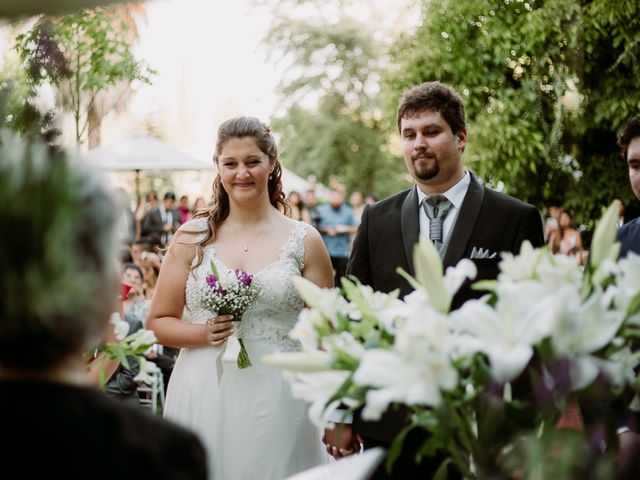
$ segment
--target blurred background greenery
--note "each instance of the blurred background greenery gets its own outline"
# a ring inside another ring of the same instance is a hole
[[[274,19],[264,40],[275,60],[289,64],[278,88],[279,106],[271,118],[287,167],[303,177],[314,176],[324,184],[337,177],[347,188],[384,197],[410,185],[400,153],[394,111],[402,91],[426,80],[439,80],[455,87],[465,102],[470,139],[463,161],[492,187],[532,203],[544,211],[549,205],[564,205],[584,231],[587,241],[593,221],[613,198],[620,198],[626,207],[625,217],[632,218],[640,213],[630,191],[624,163],[617,152],[616,137],[626,120],[640,111],[640,91],[635,87],[640,74],[640,8],[637,0],[528,0],[422,0],[418,20],[412,24],[385,22],[387,14],[395,18],[416,13],[407,2],[388,2],[388,9],[363,18],[361,13],[368,3],[358,0],[253,0],[256,7],[269,9]],[[103,37],[121,57],[117,62],[110,53],[86,72],[82,93],[65,102],[62,88],[78,77],[65,73],[62,82],[55,79],[56,56],[62,53],[68,66],[71,55],[51,33],[49,48],[42,48],[42,36],[22,37],[20,65],[5,65],[0,74],[5,123],[23,132],[38,132],[55,144],[54,111],[40,112],[33,100],[38,83],[46,80],[58,88],[59,108],[72,112],[73,102],[114,95],[120,104],[107,108],[126,108],[127,95],[113,94],[134,81],[153,81],[153,71],[131,56],[130,49],[136,40],[135,25],[129,22],[132,9],[144,8],[145,2],[112,5],[105,11],[114,21],[100,24],[112,30],[127,26],[127,34]],[[32,2],[0,2],[0,14],[10,23],[39,11],[55,15],[110,1],[65,0]],[[78,142],[89,142],[91,123],[105,113],[85,108],[86,132],[79,126]],[[43,19],[34,28],[47,24]]]

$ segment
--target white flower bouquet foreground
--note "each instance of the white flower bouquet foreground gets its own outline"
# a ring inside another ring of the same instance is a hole
[[[335,289],[321,289],[299,277],[294,282],[309,308],[302,311],[290,335],[302,343],[302,352],[273,354],[264,361],[287,371],[295,396],[311,401],[310,416],[317,424],[327,426],[336,409],[361,410],[362,419],[377,420],[385,410],[401,404],[410,407],[406,428],[392,445],[387,464],[391,464],[400,452],[404,435],[413,428],[425,429],[425,443],[417,456],[445,456],[441,469],[454,468],[466,478],[507,477],[515,471],[550,478],[580,478],[580,468],[609,475],[616,446],[615,433],[618,419],[609,407],[598,419],[599,430],[558,430],[555,424],[569,402],[577,399],[606,405],[616,400],[625,412],[636,394],[639,354],[631,348],[640,331],[640,256],[634,255],[616,262],[620,247],[615,242],[618,204],[612,204],[596,227],[589,264],[583,271],[571,258],[523,244],[519,255],[502,254],[499,279],[476,286],[491,293],[466,303],[458,310],[449,312],[453,296],[465,280],[476,277],[475,265],[466,258],[444,273],[438,254],[430,241],[420,241],[414,256],[416,279],[406,276],[416,291],[399,301],[397,293],[383,294],[348,280],[342,281],[346,299]]]

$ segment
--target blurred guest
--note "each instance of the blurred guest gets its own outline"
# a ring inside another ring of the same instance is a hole
[[[328,204],[319,205],[317,208],[319,220],[318,229],[326,246],[329,253],[334,271],[334,285],[338,287],[341,285],[340,279],[345,275],[348,261],[350,254],[350,236],[357,231],[357,225],[353,213],[352,208],[344,203],[344,192],[340,189],[333,188],[330,192]]]
[[[120,240],[129,244],[136,239],[136,224],[134,212],[131,209],[129,194],[122,187],[115,190],[118,213],[117,234]]]
[[[167,245],[174,233],[180,225],[180,214],[174,209],[176,197],[174,192],[167,192],[164,196],[162,204],[148,212],[142,220],[142,235],[151,237],[157,243],[163,246]]]
[[[192,217],[199,210],[206,209],[207,205],[203,197],[197,197],[194,203],[192,210]]]
[[[138,198],[138,203],[134,215],[136,235],[136,239],[142,235],[142,222],[146,214],[152,209],[157,208],[158,204],[157,194],[154,190],[147,193],[144,202],[140,196]]]
[[[123,265],[122,270],[122,282],[131,287],[127,299],[123,300],[124,319],[131,324],[139,321],[142,326],[146,326],[146,320],[149,310],[150,300],[145,297],[143,283],[144,282],[142,269],[137,265],[133,263],[128,263]]]
[[[362,214],[364,208],[364,201],[362,192],[356,190],[351,193],[349,199],[349,203],[353,211],[354,218],[359,226]]]
[[[105,186],[80,163],[74,164],[59,154],[54,158],[48,157],[45,146],[29,146],[3,132],[0,168],[0,198],[29,198],[29,202],[5,202],[0,221],[2,231],[0,254],[0,420],[3,436],[10,440],[3,445],[0,478],[123,478],[143,478],[166,479],[189,478],[205,479],[207,468],[203,448],[195,435],[164,421],[112,400],[90,384],[84,353],[99,340],[116,305],[116,296],[120,286],[113,261],[116,251],[115,235],[117,211],[115,203]]]
[[[551,234],[558,231],[559,225],[559,217],[562,210],[560,207],[554,205],[548,207],[548,216],[545,221],[545,228],[544,232],[545,238],[545,243],[550,242]]]
[[[368,194],[365,199],[365,203],[366,205],[370,205],[376,203],[379,199],[376,195],[372,194]]]
[[[140,260],[141,256],[144,252],[153,252],[153,241],[149,238],[143,237],[134,242],[131,246],[131,254],[132,262],[139,265]]]
[[[304,213],[305,208],[299,193],[296,191],[291,191],[287,197],[287,201],[291,209],[291,218],[299,221],[304,220],[303,211]]]
[[[186,223],[186,222],[191,219],[191,210],[189,209],[189,205],[188,196],[184,195],[180,197],[177,209],[176,209],[180,216],[180,224]]]
[[[572,225],[572,219],[568,212],[562,209],[559,216],[558,230],[551,233],[549,243],[550,243],[552,252],[567,255],[575,248],[582,249],[583,245],[582,239],[580,234]]]
[[[154,253],[144,252],[140,258],[139,265],[143,274],[143,283],[144,297],[150,301],[153,297],[160,270],[161,261],[158,255]]]
[[[303,213],[303,220],[313,226],[317,229],[319,225],[319,214],[317,209],[318,205],[316,194],[314,189],[308,189],[305,193],[304,201],[305,209]]]

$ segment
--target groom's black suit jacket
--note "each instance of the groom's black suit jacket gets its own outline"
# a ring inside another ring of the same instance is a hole
[[[455,265],[461,258],[470,258],[473,247],[485,249],[498,254],[492,259],[473,259],[478,271],[477,280],[495,279],[499,272],[500,252],[518,253],[523,240],[529,240],[535,248],[544,244],[541,216],[536,208],[512,197],[484,188],[471,173],[471,181],[454,225],[443,261],[444,268]],[[419,237],[419,208],[416,186],[379,202],[368,206],[363,211],[361,223],[355,238],[347,272],[377,291],[389,292],[400,288],[401,298],[413,290],[404,278],[396,273],[396,268],[401,267],[413,276],[413,251]],[[364,422],[356,415],[354,421],[355,430],[373,445],[388,445],[405,425],[406,409],[390,409],[379,422]],[[471,289],[471,282],[466,282],[453,299],[452,309],[458,308],[468,299],[478,297],[482,294]]]

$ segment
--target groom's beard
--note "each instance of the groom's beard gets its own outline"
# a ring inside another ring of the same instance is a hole
[[[412,161],[414,168],[415,177],[420,180],[429,180],[437,176],[440,171],[440,167],[438,159],[435,154],[422,151],[412,155]]]

